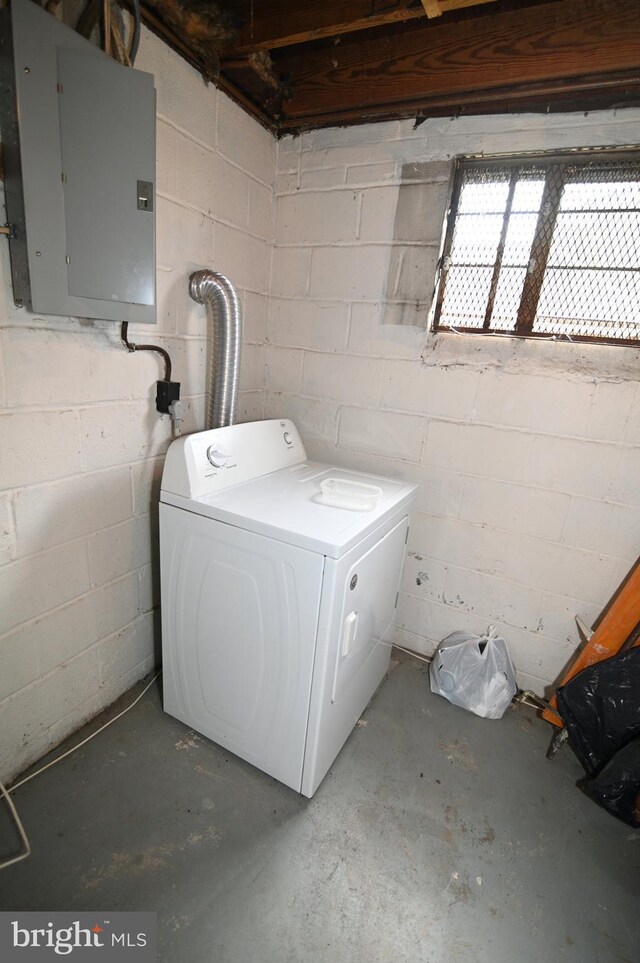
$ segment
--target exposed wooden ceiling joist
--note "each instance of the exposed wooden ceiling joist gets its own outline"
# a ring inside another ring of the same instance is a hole
[[[443,11],[438,0],[421,0],[425,14],[430,18],[441,16]]]
[[[376,119],[535,110],[575,110],[640,104],[640,32],[637,27],[638,0],[300,0],[203,0],[143,0],[143,18],[209,79],[216,76],[219,55],[222,69],[215,82],[275,133],[287,133],[327,125],[360,123]],[[231,26],[228,43],[221,42],[221,31]],[[173,3],[183,11],[170,16],[166,11]]]
[[[640,32],[636,29],[638,0],[560,0],[550,3],[452,23],[443,18],[427,20],[382,35],[350,36],[337,47],[309,46],[303,56],[284,50],[275,67],[290,79],[291,97],[284,106],[283,130],[326,123],[353,122],[354,115],[388,115],[390,107],[415,107],[418,112],[428,111],[430,105],[464,106],[467,100],[493,102],[508,89],[516,93],[534,85],[538,97],[548,85],[550,97],[560,90],[566,95],[573,79],[576,89],[582,92],[589,88],[588,78],[604,74],[609,85],[640,85]]]
[[[424,17],[424,11],[420,3],[415,0],[400,0],[396,5],[378,4],[379,11],[371,0],[352,0],[346,3],[342,0],[300,0],[294,5],[285,5],[279,0],[266,0],[251,9],[234,47],[237,52],[246,52],[258,49],[274,49],[392,23]]]
[[[301,0],[294,4],[284,3],[280,0],[261,0],[261,3],[252,3],[244,14],[245,21],[234,48],[236,52],[247,52],[258,49],[274,49],[406,21],[437,15],[464,8],[492,3],[497,0],[397,0],[391,3],[378,0]]]
[[[428,18],[438,17],[450,11],[482,5],[488,3],[497,2],[497,0],[421,0],[422,5]]]

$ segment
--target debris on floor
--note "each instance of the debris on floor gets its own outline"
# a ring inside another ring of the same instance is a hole
[[[490,626],[484,636],[471,635],[462,631],[455,632],[446,637],[439,645],[430,666],[430,683],[432,692],[442,696],[455,705],[468,710],[484,718],[498,719],[502,717],[517,691],[516,676],[505,639],[499,636],[495,626]]]
[[[569,743],[587,773],[587,778],[581,782],[585,792],[612,814],[632,826],[640,826],[640,648],[634,647],[584,669],[557,692],[558,708],[567,732]]]

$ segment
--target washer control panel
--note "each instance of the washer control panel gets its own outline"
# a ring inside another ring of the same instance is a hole
[[[202,432],[183,437],[173,442],[167,453],[163,475],[162,490],[186,497],[200,497],[213,494],[226,488],[306,461],[306,453],[295,425],[289,419],[274,419],[230,426]]]

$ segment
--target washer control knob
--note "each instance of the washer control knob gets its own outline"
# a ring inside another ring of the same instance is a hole
[[[291,434],[287,431],[285,431],[283,437],[285,441],[288,445],[292,444],[293,440]]]
[[[227,463],[229,456],[214,445],[211,445],[207,450],[207,457],[212,466],[219,468],[223,467]]]

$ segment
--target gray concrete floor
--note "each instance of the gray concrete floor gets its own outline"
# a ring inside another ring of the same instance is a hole
[[[501,722],[481,720],[430,694],[426,670],[409,661],[392,670],[312,801],[305,800],[162,713],[157,690],[87,746],[15,793],[33,848],[32,858],[0,874],[0,907],[15,910],[157,910],[159,923],[159,959],[165,963],[343,963],[548,963],[604,963],[640,961],[640,834],[601,811],[575,787],[582,772],[568,747],[551,763],[544,757],[551,729],[527,709],[511,709]],[[7,820],[0,827],[4,849],[11,838]]]

